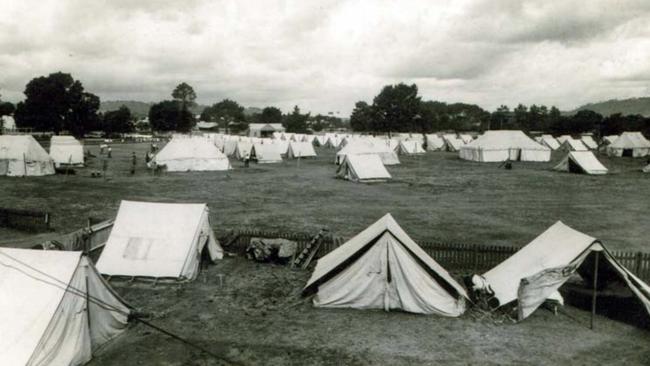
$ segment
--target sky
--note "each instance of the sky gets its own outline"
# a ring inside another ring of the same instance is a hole
[[[137,100],[150,102],[169,99],[172,89],[182,81],[193,86],[200,104],[212,104],[228,97],[245,106],[276,106],[287,112],[296,104],[304,111],[348,116],[357,101],[371,101],[385,84],[416,83],[424,100],[473,103],[491,111],[503,104],[513,107],[520,103],[554,105],[565,111],[588,102],[650,95],[650,0],[586,0],[582,1],[474,0],[343,1],[323,0],[296,1],[284,0],[184,0],[133,1],[129,0],[0,0],[0,98],[15,102],[21,100],[26,83],[33,78],[58,71],[67,72],[103,100]]]

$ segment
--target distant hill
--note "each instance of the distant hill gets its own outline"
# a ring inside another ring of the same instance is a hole
[[[650,117],[650,97],[642,97],[638,98],[632,98],[619,100],[615,99],[601,102],[586,104],[566,113],[571,115],[581,110],[592,110],[606,117],[612,114],[619,113],[626,115],[634,115],[639,114],[645,117]]]
[[[103,112],[117,110],[124,104],[130,110],[132,114],[139,118],[143,118],[147,116],[150,108],[153,103],[148,102],[134,101],[101,101],[100,108],[100,112]],[[198,105],[190,109],[195,114],[199,114],[207,107],[203,105]]]

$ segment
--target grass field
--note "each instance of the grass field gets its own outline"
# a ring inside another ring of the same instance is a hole
[[[551,163],[517,163],[511,172],[497,168],[498,164],[483,164],[461,161],[453,153],[430,153],[418,158],[402,157],[402,165],[387,167],[395,179],[391,183],[365,185],[334,179],[334,151],[320,148],[316,159],[246,167],[233,160],[234,170],[229,172],[175,173],[153,176],[144,167],[145,144],[114,145],[107,180],[89,177],[92,170],[102,167],[98,157],[74,175],[22,179],[0,177],[0,206],[51,211],[55,230],[60,234],[84,226],[87,217],[114,218],[121,199],[175,202],[207,202],[211,209],[211,222],[217,230],[245,227],[265,229],[314,232],[328,226],[335,234],[346,237],[355,234],[389,211],[416,240],[523,246],[557,220],[602,239],[611,249],[649,251],[650,176],[639,172],[642,160],[600,158],[613,174],[596,177],[550,171],[561,156],[558,152]],[[281,266],[256,264],[239,257],[223,260],[203,271],[197,281],[182,285],[162,285],[114,283],[116,290],[134,307],[154,314],[151,321],[239,364],[262,365],[373,365],[443,364],[448,365],[537,365],[600,364],[647,365],[650,361],[650,331],[597,315],[595,331],[588,328],[590,312],[566,305],[557,315],[542,309],[518,325],[472,311],[456,319],[394,312],[318,309],[298,296],[309,275],[309,271],[293,271]],[[142,325],[135,325],[96,354],[90,365],[227,365]],[[32,235],[0,228],[1,245],[33,244],[52,234]],[[139,161],[135,176],[129,175],[131,151],[136,151]],[[88,147],[97,156],[97,146]]]
[[[601,239],[612,249],[650,251],[650,175],[641,173],[642,159],[598,157],[610,169],[611,175],[593,176],[557,172],[550,170],[563,155],[556,152],[550,163],[516,163],[513,170],[498,169],[498,164],[477,163],[460,160],[455,153],[431,152],[422,157],[401,157],[402,165],[387,167],[395,179],[389,183],[366,185],[335,179],[334,150],[317,149],[319,157],[311,160],[287,161],[280,164],[258,165],[243,169],[243,164],[233,160],[234,170],[227,172],[170,173],[155,177],[144,168],[144,155],[148,144],[115,144],[109,164],[108,180],[90,177],[90,170],[102,168],[98,157],[93,159],[74,176],[54,176],[24,179],[0,177],[1,206],[47,210],[52,214],[54,228],[59,232],[71,231],[84,225],[87,217],[113,218],[122,199],[179,202],[207,202],[211,209],[211,222],[217,230],[240,227],[315,232],[322,227],[328,227],[337,235],[348,237],[361,230],[389,211],[415,239],[476,244],[524,245],[559,219],[577,229]],[[135,177],[129,174],[131,151],[136,151],[139,160]],[[4,243],[23,234],[4,231]],[[98,155],[98,146],[90,146],[91,153]]]

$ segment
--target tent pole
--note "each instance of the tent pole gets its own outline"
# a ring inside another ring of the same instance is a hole
[[[592,304],[590,324],[590,329],[594,330],[593,329],[595,312],[596,312],[597,287],[598,273],[598,269],[599,253],[597,250],[595,253],[594,273],[593,280],[592,303]]]

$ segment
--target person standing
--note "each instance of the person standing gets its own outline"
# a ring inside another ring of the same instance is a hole
[[[112,149],[109,145],[107,149],[107,156],[108,158],[112,158]]]
[[[131,169],[131,175],[134,175],[135,173],[136,165],[137,161],[136,154],[137,153],[133,152],[132,153],[131,162],[132,160]]]

